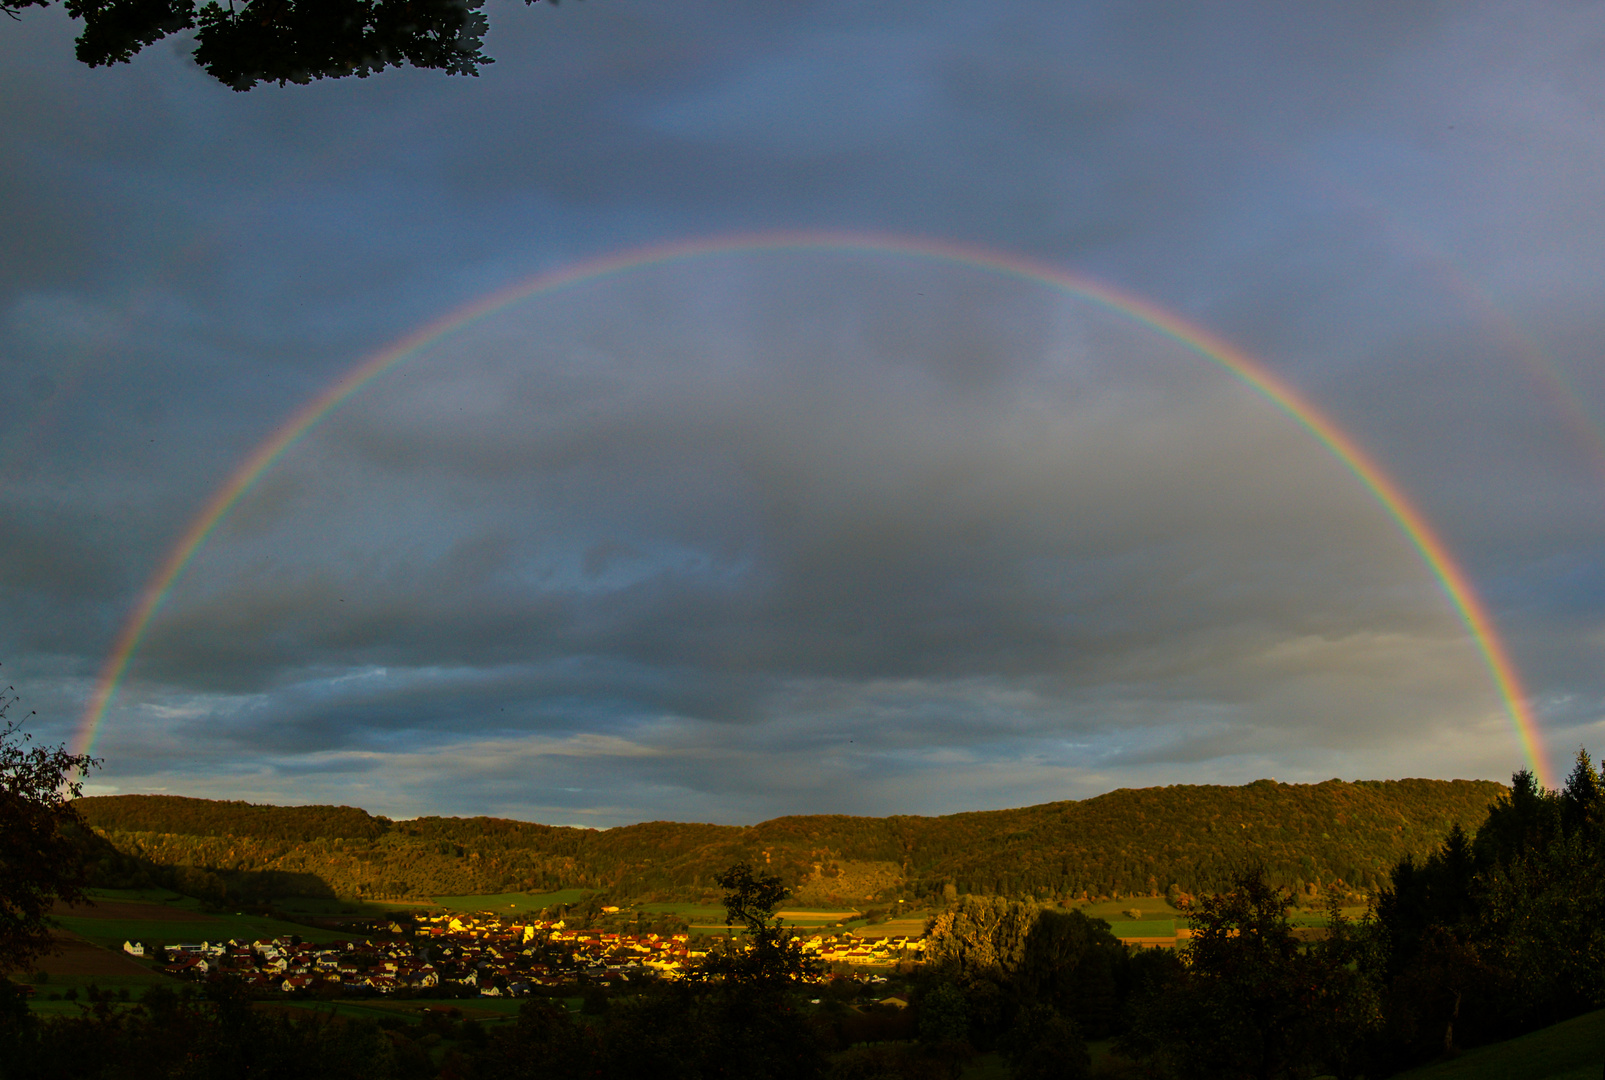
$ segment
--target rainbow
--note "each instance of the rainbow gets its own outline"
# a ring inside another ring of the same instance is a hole
[[[1516,668],[1488,610],[1451,552],[1396,482],[1346,433],[1270,369],[1224,340],[1141,297],[1030,258],[961,243],[882,235],[827,232],[783,232],[707,238],[642,247],[587,260],[515,282],[422,327],[356,366],[297,411],[242,461],[223,485],[215,491],[147,582],[104,662],[74,737],[75,753],[91,753],[111,703],[150,624],[189,563],[228,513],[274,463],[318,424],[376,378],[428,346],[522,299],[677,260],[756,252],[819,252],[894,255],[987,271],[1078,296],[1149,327],[1233,373],[1303,427],[1349,469],[1395,521],[1420,554],[1481,653],[1514,728],[1523,753],[1540,783],[1549,787],[1551,775],[1539,731]]]

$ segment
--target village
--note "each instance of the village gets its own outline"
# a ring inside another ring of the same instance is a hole
[[[517,997],[580,984],[607,987],[681,978],[724,939],[717,935],[636,933],[567,927],[563,920],[509,919],[494,915],[441,914],[388,924],[388,936],[372,939],[311,943],[294,936],[262,940],[165,944],[125,941],[123,951],[135,957],[161,960],[166,974],[193,981],[238,980],[248,991],[304,994]],[[873,971],[918,963],[926,947],[923,937],[892,936],[870,937],[848,932],[803,938],[803,952],[822,963],[820,981],[843,976],[865,981],[885,981]]]

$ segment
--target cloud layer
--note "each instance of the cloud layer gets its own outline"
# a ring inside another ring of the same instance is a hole
[[[1525,763],[1475,646],[1419,554],[1354,477],[1298,424],[1221,368],[1126,316],[1025,280],[897,255],[790,252],[681,259],[529,299],[456,331],[365,388],[278,461],[204,545],[153,622],[102,730],[105,789],[360,804],[384,813],[481,812],[604,825],[653,817],[742,821],[793,811],[940,812],[1086,795],[1124,784],[1415,775],[1503,777]],[[324,386],[416,327],[528,274],[666,239],[797,227],[924,235],[1028,254],[1138,293],[1239,343],[1327,411],[1399,480],[1464,563],[1508,639],[1558,754],[1598,738],[1602,695],[1605,368],[1597,364],[1602,76],[1594,56],[1605,18],[1576,6],[1226,5],[815,5],[771,13],[737,4],[491,6],[493,65],[476,81],[414,72],[238,95],[207,83],[172,39],[118,69],[76,67],[64,15],[33,11],[1,37],[7,245],[0,253],[0,363],[12,408],[0,438],[0,658],[48,737],[67,737],[142,586],[237,463]]]

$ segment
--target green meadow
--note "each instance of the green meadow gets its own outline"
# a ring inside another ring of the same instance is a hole
[[[861,911],[796,908],[782,906],[779,913],[787,926],[802,933],[835,932],[846,930],[860,930],[870,925]],[[687,903],[648,903],[626,909],[651,914],[672,914],[685,918],[692,934],[723,934],[730,928],[725,925],[726,911],[722,905]],[[923,932],[925,913],[909,911],[894,921],[898,924],[894,929],[890,922],[873,924],[875,929],[887,933],[918,935]]]
[[[153,969],[147,975],[77,975],[51,974],[45,982],[37,982],[37,976],[17,974],[12,976],[13,981],[33,987],[34,995],[29,1002],[31,1011],[51,1015],[75,1015],[78,1006],[87,1003],[86,991],[92,986],[103,992],[116,993],[127,990],[131,1000],[136,1001],[152,986],[179,987],[181,983]],[[60,996],[70,989],[76,991],[77,1001],[59,1000]],[[51,1000],[51,995],[57,995],[57,1000]]]
[[[102,904],[101,911],[118,917],[96,917],[96,908],[86,907],[71,908],[52,917],[63,928],[101,946],[119,951],[124,941],[142,941],[152,945],[199,941],[251,940],[298,935],[304,940],[319,942],[348,939],[352,935],[258,915],[204,912],[197,900],[161,890],[100,890],[91,890],[89,897]],[[160,905],[160,918],[142,918],[142,905]]]
[[[28,1003],[30,1011],[38,1015],[48,1017],[75,1017],[81,1015],[90,1007],[81,992],[77,1001],[49,1000],[41,990],[38,995]],[[131,997],[135,1002],[140,996],[138,992],[131,992]],[[128,1006],[117,1004],[112,1007],[119,1009],[130,1007],[132,1003]]]
[[[691,903],[647,903],[629,908],[652,914],[673,914],[683,917],[689,922],[710,922],[716,920],[722,922],[725,916],[725,908],[721,905],[714,905]]]
[[[435,904],[449,911],[468,913],[492,912],[498,914],[537,915],[544,909],[556,909],[561,906],[579,904],[592,894],[591,890],[575,888],[540,894],[512,893],[433,897]]]
[[[145,942],[149,945],[200,942],[250,941],[298,935],[305,941],[322,942],[351,939],[354,935],[260,916],[242,915],[218,915],[202,920],[182,920],[100,919],[58,915],[55,920],[64,928],[98,945],[119,950],[125,941]]]
[[[1069,906],[1091,917],[1102,919],[1114,925],[1169,921],[1177,927],[1188,927],[1190,923],[1187,913],[1168,904],[1162,897],[1141,897],[1091,903],[1076,903]],[[1329,918],[1324,910],[1294,908],[1289,913],[1290,922],[1297,927],[1325,927]],[[1367,911],[1366,906],[1346,906],[1341,909],[1343,917],[1353,920],[1363,918]],[[1140,911],[1140,919],[1134,919],[1127,913],[1132,910]]]
[[[379,902],[349,899],[304,897],[291,897],[275,901],[275,908],[294,916],[307,916],[323,918],[345,916],[361,919],[381,918],[431,910],[438,905],[425,901],[390,900]]]
[[[1605,1065],[1605,1009],[1584,1015],[1508,1041],[1467,1051],[1455,1059],[1436,1063],[1400,1074],[1401,1080],[1598,1080]]]
[[[1125,938],[1134,937],[1173,937],[1177,927],[1176,921],[1172,919],[1148,919],[1140,921],[1125,920],[1111,923],[1111,931],[1117,937]]]

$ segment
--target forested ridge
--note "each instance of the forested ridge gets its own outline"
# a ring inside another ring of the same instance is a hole
[[[703,895],[722,868],[747,859],[779,875],[792,888],[810,884],[815,895],[831,895],[835,880],[850,888],[854,864],[890,864],[900,868],[901,881],[879,891],[911,899],[950,892],[1038,897],[1211,891],[1244,863],[1257,860],[1276,884],[1372,889],[1405,856],[1423,857],[1438,847],[1456,823],[1475,831],[1506,786],[1492,782],[1415,780],[1289,784],[1265,780],[1242,786],[1187,785],[1114,791],[1091,799],[935,817],[788,816],[747,827],[653,821],[601,831],[484,817],[391,820],[348,806],[279,807],[158,795],[93,796],[76,802],[86,820],[121,856],[102,856],[101,879],[161,868],[186,874],[176,886],[240,899],[301,893],[394,898],[585,887],[622,897]],[[885,899],[837,892],[842,901]]]

